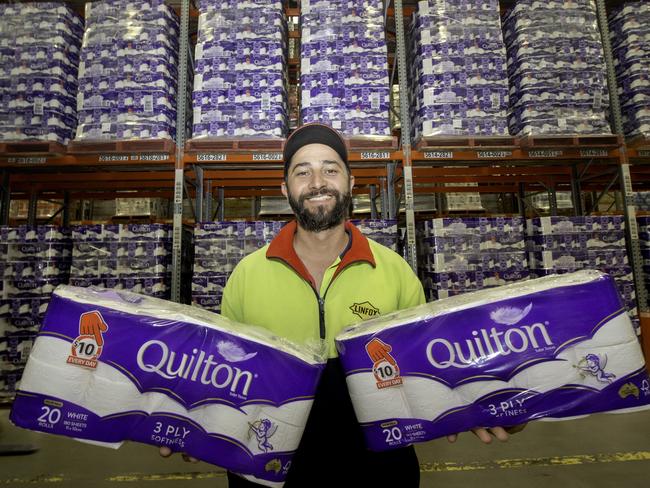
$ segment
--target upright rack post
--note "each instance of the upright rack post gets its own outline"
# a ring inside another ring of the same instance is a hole
[[[635,201],[630,173],[629,163],[624,144],[620,149],[621,155],[619,169],[622,196],[624,201],[623,209],[626,223],[626,231],[628,251],[628,258],[633,271],[636,293],[636,298],[639,312],[649,312],[647,301],[648,296],[643,278],[642,259],[640,250]],[[619,100],[616,76],[605,3],[605,0],[596,0],[598,22],[601,34],[607,71],[607,77],[610,99],[610,104],[615,134],[624,135],[621,109]]]
[[[415,231],[414,202],[413,179],[411,153],[411,142],[410,138],[411,130],[408,95],[406,61],[406,42],[404,24],[402,0],[395,0],[394,10],[396,31],[396,59],[398,70],[400,97],[401,135],[403,158],[403,168],[406,221],[406,241],[408,262],[417,274],[416,240]],[[397,216],[398,208],[394,214]]]
[[[189,20],[190,0],[182,0],[180,20],[180,34],[178,74],[179,74],[177,111],[176,132],[176,157],[173,212],[172,274],[171,299],[176,302],[181,302],[181,291],[182,227],[183,201],[184,161],[183,163],[186,123],[187,98],[183,95],[188,91],[187,77],[189,44]]]

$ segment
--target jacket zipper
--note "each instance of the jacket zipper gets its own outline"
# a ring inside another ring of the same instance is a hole
[[[327,293],[333,282],[335,278],[330,281],[322,298],[314,287],[312,288],[317,298],[319,309],[319,325],[320,337],[323,341],[326,337],[325,316],[325,300]]]

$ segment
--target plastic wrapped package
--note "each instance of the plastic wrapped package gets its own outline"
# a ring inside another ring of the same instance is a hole
[[[11,412],[11,421],[20,427],[118,446],[128,440],[169,447],[253,478],[256,482],[271,486],[282,486],[307,420],[320,374],[326,359],[325,347],[318,342],[311,346],[297,346],[262,329],[235,323],[223,317],[190,307],[122,291],[60,287],[55,293],[43,326],[36,340]],[[37,421],[44,403],[52,406],[45,422]]]
[[[419,2],[411,23],[409,53],[409,94],[412,101],[411,108],[414,140],[439,135],[508,135],[507,121],[508,89],[505,48],[501,34],[498,2],[487,0],[473,0],[462,3],[426,1]]]
[[[618,84],[618,91],[620,98],[624,129],[625,134],[630,136],[639,135],[650,135],[650,80],[647,74],[650,67],[650,28],[650,10],[645,2],[631,1],[620,5],[610,11],[609,20],[609,25]]]
[[[532,0],[518,0],[506,14],[503,21],[504,39],[507,47],[510,84],[509,128],[513,135],[564,134],[606,134],[611,133],[607,116],[609,101],[603,51],[597,22],[595,2],[591,0],[577,0],[569,3],[557,2],[544,3]]]
[[[77,88],[77,73],[83,25],[83,20],[65,4],[56,2],[44,3],[33,3],[2,5],[3,24],[0,30],[0,98],[3,102],[0,107],[0,141],[45,141],[67,144],[71,138],[77,125],[77,109],[75,99]]]
[[[234,7],[224,2],[200,2],[198,34],[195,52],[193,106],[193,138],[235,138],[245,137],[274,138],[285,137],[288,124],[288,104],[286,62],[287,32],[286,16],[280,2],[240,2]]]
[[[369,447],[378,452],[479,427],[510,426],[548,417],[560,419],[604,411],[632,411],[650,408],[650,381],[639,342],[610,277],[595,271],[586,271],[573,274],[549,277],[450,298],[364,322],[343,331],[336,340],[353,404]]]
[[[138,2],[119,0],[103,0],[86,4],[86,27],[82,44],[77,101],[79,123],[76,134],[76,140],[173,139],[176,133],[177,73],[179,34],[179,20],[173,9],[162,2]]]
[[[172,227],[167,224],[95,224],[91,225],[77,225],[72,228],[72,238],[73,242],[71,272],[71,284],[78,286],[91,286],[124,289],[159,298],[169,298],[171,290],[171,276]]]
[[[320,122],[331,126],[346,136],[390,136],[389,112],[390,108],[390,91],[388,75],[387,50],[384,34],[383,4],[377,0],[328,2],[310,0],[301,5],[301,79],[300,83],[301,109],[300,117],[303,123]]]

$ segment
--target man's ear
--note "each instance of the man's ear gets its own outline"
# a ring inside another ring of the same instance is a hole
[[[354,176],[350,174],[350,191],[354,188],[355,180]]]
[[[286,184],[287,183],[283,181],[281,184],[281,191],[284,197],[287,198],[288,198],[288,192]]]

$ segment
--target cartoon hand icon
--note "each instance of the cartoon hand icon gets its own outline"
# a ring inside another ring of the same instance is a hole
[[[90,312],[85,312],[80,316],[79,329],[81,335],[93,335],[98,346],[103,346],[103,338],[102,333],[108,330],[108,326],[104,321],[101,315],[98,311],[92,311]]]
[[[366,350],[372,361],[376,363],[384,360],[391,364],[391,365],[396,366],[396,361],[391,355],[392,347],[384,342],[377,338],[373,338],[366,346]]]

